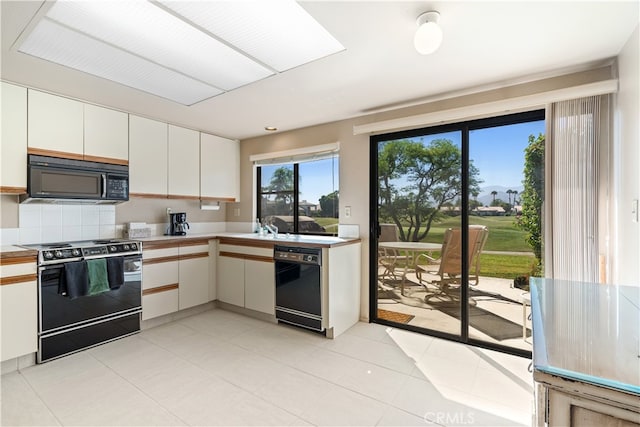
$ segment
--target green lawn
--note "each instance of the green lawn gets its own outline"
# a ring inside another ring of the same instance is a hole
[[[491,251],[531,252],[531,248],[526,241],[526,233],[515,226],[515,216],[509,216],[483,217],[474,216],[470,217],[470,224],[487,226],[489,234],[484,250]],[[451,217],[432,225],[431,229],[428,236],[422,241],[433,243],[441,243],[446,229],[451,227],[454,228],[460,226],[460,217]]]

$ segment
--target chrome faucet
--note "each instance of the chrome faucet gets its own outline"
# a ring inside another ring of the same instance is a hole
[[[278,227],[273,224],[265,224],[264,227],[266,230],[274,235],[274,238],[277,238],[278,232]]]

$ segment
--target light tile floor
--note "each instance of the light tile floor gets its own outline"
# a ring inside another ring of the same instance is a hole
[[[261,321],[219,309],[215,309],[143,332],[63,358],[2,376],[1,425],[155,425],[362,425],[397,426],[444,425],[508,426],[531,424],[533,379],[528,371],[529,360],[374,324],[359,323],[334,340],[294,328]]]

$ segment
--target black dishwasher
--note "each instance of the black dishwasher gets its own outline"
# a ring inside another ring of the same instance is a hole
[[[274,249],[276,293],[276,319],[280,321],[313,330],[322,332],[324,329],[322,325],[322,298],[321,281],[322,249],[316,248],[280,246],[276,245]]]

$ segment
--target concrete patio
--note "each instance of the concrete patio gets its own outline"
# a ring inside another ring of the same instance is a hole
[[[525,328],[523,332],[523,290],[513,287],[513,280],[489,277],[480,277],[478,285],[470,287],[469,324],[469,334],[471,338],[524,350],[532,351],[530,321],[525,316]],[[404,294],[401,295],[401,279],[386,278],[378,284],[378,309],[415,316],[406,324],[454,334],[460,334],[460,311],[459,290],[454,288],[446,294],[438,294],[436,285],[428,285],[428,290],[420,284],[414,272],[408,272],[405,277]],[[528,305],[524,316],[530,313]]]

